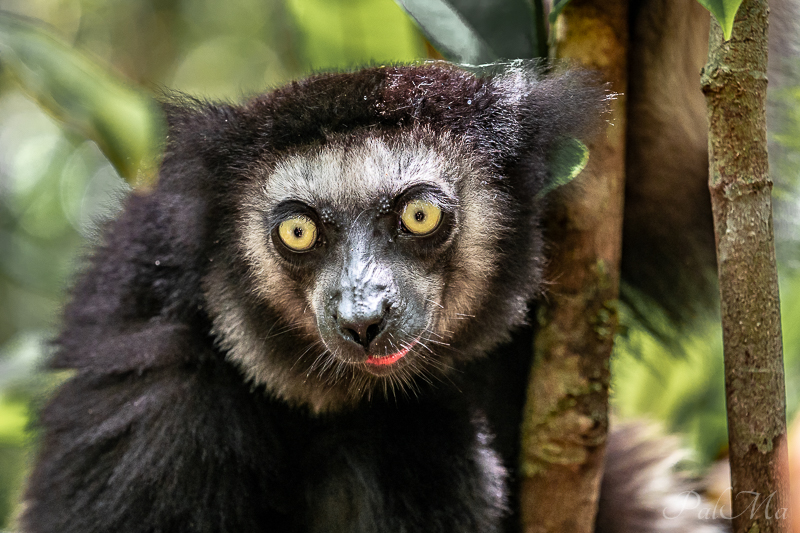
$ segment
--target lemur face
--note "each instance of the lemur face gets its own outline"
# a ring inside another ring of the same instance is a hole
[[[242,198],[238,242],[247,267],[247,284],[255,299],[277,311],[283,322],[266,336],[291,332],[306,348],[290,366],[311,381],[321,380],[329,394],[336,389],[350,398],[370,397],[376,390],[385,394],[404,393],[414,388],[417,379],[427,380],[453,366],[452,346],[486,299],[501,255],[498,240],[508,230],[502,208],[506,198],[452,137],[421,130],[402,137],[364,133],[332,138],[324,144],[289,154],[269,166],[257,168]],[[257,340],[230,344],[230,353],[257,382],[272,371],[276,356],[251,349]],[[215,323],[222,337],[241,326],[222,319]],[[211,301],[219,299],[220,288],[209,283]]]
[[[484,76],[439,64],[368,69],[354,73],[322,75],[259,97],[243,105],[215,108],[212,113],[176,117],[176,138],[190,148],[205,178],[188,186],[202,196],[204,237],[208,242],[202,268],[203,312],[212,322],[211,334],[221,353],[236,364],[250,381],[280,399],[320,412],[341,409],[381,394],[411,393],[508,339],[512,328],[526,321],[528,303],[540,293],[543,256],[540,194],[555,182],[547,164],[552,148],[595,127],[584,111],[597,108],[604,90],[591,88],[579,74],[544,80],[524,64],[515,62]]]

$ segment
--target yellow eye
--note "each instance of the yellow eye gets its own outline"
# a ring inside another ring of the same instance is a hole
[[[280,223],[278,229],[278,233],[281,240],[286,246],[295,251],[305,251],[311,249],[317,241],[317,228],[315,223],[309,218],[305,216],[294,216]]]
[[[402,223],[407,230],[413,234],[421,236],[432,233],[438,226],[442,217],[442,213],[440,208],[433,204],[424,200],[418,199],[407,203],[401,215]]]

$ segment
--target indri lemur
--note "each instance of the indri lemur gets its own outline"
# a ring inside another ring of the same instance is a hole
[[[548,183],[548,153],[564,137],[583,136],[597,125],[605,95],[577,73],[541,79],[523,65],[482,77],[439,63],[316,76],[237,106],[184,101],[167,105],[170,133],[156,191],[131,195],[74,291],[52,366],[78,370],[43,412],[44,436],[39,461],[29,483],[23,531],[322,531],[512,531],[518,429],[531,342],[525,323],[528,304],[539,292],[543,261],[539,193]]]
[[[76,371],[43,411],[41,451],[26,491],[23,532],[515,532],[517,443],[533,333],[526,313],[540,293],[544,257],[540,221],[545,206],[539,194],[550,181],[549,151],[564,138],[585,138],[601,128],[605,93],[580,72],[542,78],[526,65],[514,63],[482,76],[442,63],[316,75],[236,106],[183,99],[166,104],[170,130],[156,190],[130,196],[74,289],[51,367]],[[697,94],[686,96],[684,115],[647,109],[658,102],[648,91],[655,78],[647,69],[658,56],[668,63],[685,56],[657,52],[660,37],[642,34],[640,50],[632,47],[632,66],[642,83],[631,87],[629,106],[649,112],[661,129],[629,152],[630,185],[625,239],[642,245],[643,255],[626,249],[625,266],[635,291],[659,298],[672,281],[654,268],[709,263],[707,208],[651,216],[663,193],[664,145],[678,177],[693,180],[691,187],[668,185],[691,205],[705,178],[705,146],[695,127]],[[714,524],[662,520],[663,503],[647,481],[628,470],[658,464],[644,453],[631,460],[625,435],[610,438],[597,531],[713,531]],[[663,16],[658,24],[676,24],[673,32],[697,35],[693,3],[635,2],[634,17]],[[680,319],[681,303],[666,297],[664,308]],[[670,237],[654,247],[643,245],[648,233]],[[640,135],[647,119],[631,118],[631,135]],[[674,241],[683,229],[693,244],[684,247]],[[662,154],[646,168],[649,152]]]

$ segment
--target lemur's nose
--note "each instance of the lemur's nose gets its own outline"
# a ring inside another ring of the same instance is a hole
[[[337,322],[339,325],[339,330],[344,338],[352,341],[363,346],[365,350],[369,350],[369,346],[376,337],[383,331],[384,323],[383,316],[371,315],[373,316],[363,317],[360,319],[349,319],[339,316]]]
[[[342,301],[338,307],[335,318],[341,337],[360,345],[367,351],[372,341],[378,337],[385,327],[385,316],[389,306],[384,300],[377,305],[371,308],[361,305],[353,305],[346,301]]]

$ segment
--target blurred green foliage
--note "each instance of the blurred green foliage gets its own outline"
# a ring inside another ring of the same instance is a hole
[[[118,92],[112,103],[140,98],[139,88],[152,95],[165,87],[215,99],[237,100],[317,70],[416,60],[426,56],[426,44],[412,20],[391,0],[230,0],[224,3],[211,0],[4,0],[3,9],[48,23],[59,39],[81,51],[81,56],[61,56],[54,64],[86,60],[103,67],[98,71],[91,64],[82,69],[94,74],[86,91]],[[38,370],[56,328],[66,288],[103,221],[116,213],[128,187],[116,171],[133,172],[124,160],[113,163],[115,149],[86,140],[85,136],[103,139],[92,129],[73,122],[71,130],[55,122],[19,90],[20,64],[12,65],[0,35],[0,530],[8,526],[36,436],[28,425],[36,404],[57,379]],[[640,331],[631,331],[613,359],[615,409],[620,416],[650,416],[664,421],[668,429],[687,432],[702,461],[715,457],[726,443],[720,331],[709,325],[707,332],[687,341],[685,357],[666,354],[663,346]],[[524,54],[513,47],[529,47],[528,58],[543,41],[526,1],[502,0],[511,10],[500,14],[515,23],[523,40],[504,42],[496,24],[481,16],[482,2],[459,0],[449,4],[464,9],[465,28],[476,31],[498,57]],[[783,299],[789,403],[793,412],[800,401],[794,386],[800,381],[800,328],[792,327],[800,318],[800,277],[786,276]],[[111,114],[112,130],[128,134],[142,146],[153,140],[137,119]],[[58,117],[45,92],[32,90],[28,82],[28,91]],[[45,37],[39,54],[64,54]],[[780,140],[787,146],[800,145],[800,135],[790,131]],[[103,101],[103,97],[91,95],[86,105]],[[793,104],[800,94],[790,94]]]
[[[627,338],[618,340],[612,360],[612,398],[615,414],[622,418],[644,418],[663,422],[665,431],[683,434],[686,445],[695,452],[694,460],[701,466],[723,456],[727,449],[727,430],[722,349],[722,329],[717,319],[706,319],[696,334],[685,339],[677,353],[643,331],[633,330],[628,333]],[[786,380],[787,412],[790,424],[800,413],[800,326],[800,276],[797,271],[783,268],[781,272],[781,302]]]
[[[135,183],[140,175],[152,176],[156,173],[158,148],[165,126],[161,110],[152,97],[128,86],[109,74],[107,70],[60,40],[31,20],[5,13],[0,16],[0,59],[6,72],[11,73],[28,95],[57,120],[87,138],[96,142],[106,156],[129,182]]]

